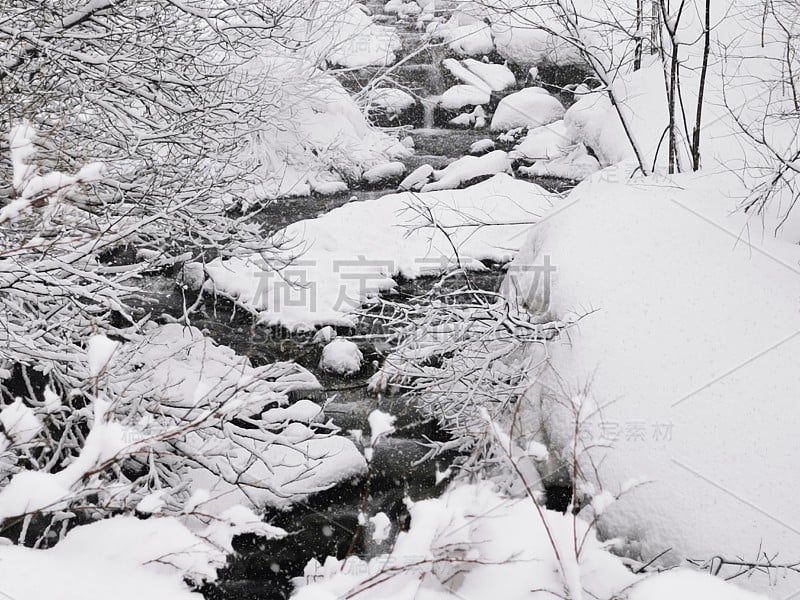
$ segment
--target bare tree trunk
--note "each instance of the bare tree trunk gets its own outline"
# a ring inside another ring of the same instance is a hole
[[[643,6],[644,0],[637,0],[636,19],[636,37],[637,35],[634,59],[634,70],[638,71],[641,67],[643,49],[644,29]]]
[[[679,55],[679,44],[677,32],[686,2],[682,0],[674,19],[670,18],[669,9],[666,0],[659,0],[661,15],[666,30],[669,36],[670,49],[669,54],[669,64],[664,65],[667,93],[669,117],[668,132],[668,171],[671,175],[680,169],[678,150],[678,138],[675,114],[677,103],[679,71],[680,66]],[[666,57],[662,48],[662,61],[666,62]]]
[[[706,0],[705,7],[704,40],[704,48],[702,65],[699,86],[695,124],[693,132],[692,147],[692,156],[693,170],[696,171],[700,169],[700,136],[705,87],[710,49],[710,8],[711,0]]]

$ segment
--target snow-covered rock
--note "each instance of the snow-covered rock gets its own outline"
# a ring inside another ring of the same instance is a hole
[[[481,79],[490,90],[494,92],[500,92],[516,85],[516,79],[512,71],[505,65],[490,63],[486,63],[470,58],[463,60],[463,65],[472,73]]]
[[[326,371],[347,376],[355,374],[360,370],[363,359],[363,355],[355,343],[343,338],[336,338],[327,344],[323,349],[320,364],[320,368]]]
[[[454,127],[469,128],[473,126],[475,121],[475,117],[470,113],[462,113],[448,122],[448,124]]]
[[[368,184],[374,186],[386,184],[399,179],[405,172],[405,166],[402,162],[394,161],[376,166],[364,172],[362,178]]]
[[[419,191],[432,178],[435,169],[429,164],[423,164],[411,173],[398,185],[398,189],[402,191]]]
[[[371,536],[372,542],[381,543],[387,539],[391,532],[391,521],[387,515],[383,512],[379,512],[369,519],[372,531]]]
[[[470,154],[478,156],[488,153],[495,149],[495,142],[492,140],[487,138],[487,139],[480,140],[473,143],[470,147]]]
[[[371,91],[368,97],[369,102],[374,106],[384,111],[388,114],[399,114],[413,107],[417,101],[412,95],[403,90],[395,88],[379,88]]]
[[[549,124],[564,118],[565,109],[560,101],[545,90],[538,87],[524,89],[518,92],[508,95],[501,100],[496,109],[491,122],[491,130],[496,131],[506,131],[518,127],[535,127]]]
[[[554,177],[579,181],[600,170],[600,165],[597,159],[589,154],[584,144],[578,144],[568,153],[550,160],[540,160],[531,166],[519,168],[519,173],[531,177]]]
[[[317,344],[326,344],[333,340],[333,339],[337,337],[337,332],[333,327],[329,326],[324,326],[317,331],[314,336],[312,341]]]
[[[483,62],[470,58],[461,61],[451,58],[443,60],[443,65],[447,70],[464,83],[489,92],[499,92],[515,85],[516,81],[514,74],[504,65]]]
[[[474,21],[463,25],[455,24],[452,19],[447,24],[436,24],[431,33],[433,37],[444,41],[454,53],[464,56],[478,56],[491,53],[494,49],[494,43],[491,28],[486,24],[480,21]]]
[[[511,161],[507,153],[501,150],[496,150],[481,156],[465,156],[451,163],[444,168],[433,172],[433,181],[424,185],[421,191],[426,192],[456,188],[463,184],[482,177],[503,173],[511,173]]]
[[[389,435],[395,431],[394,423],[396,419],[393,415],[376,409],[370,412],[368,419],[370,427],[370,446],[374,446],[381,438]]]
[[[512,159],[529,161],[548,160],[558,158],[566,155],[574,144],[565,125],[563,120],[530,129],[526,135],[514,148],[509,154]]]
[[[443,93],[440,99],[440,105],[447,110],[459,110],[467,106],[475,106],[489,103],[491,96],[488,90],[471,85],[460,84],[452,87]]]

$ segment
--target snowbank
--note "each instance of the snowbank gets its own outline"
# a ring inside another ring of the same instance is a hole
[[[544,370],[530,396],[533,423],[542,423],[553,461],[552,469],[571,461],[575,414],[581,422],[579,461],[591,487],[617,495],[633,477],[648,482],[625,494],[602,513],[600,528],[602,534],[626,539],[626,551],[647,560],[670,548],[660,562],[672,564],[687,558],[706,560],[715,556],[757,558],[759,550],[782,564],[797,561],[800,544],[800,527],[796,522],[796,489],[785,480],[798,466],[794,425],[800,415],[795,397],[800,381],[800,317],[795,300],[800,296],[800,249],[769,237],[759,228],[748,228],[744,215],[730,215],[730,201],[720,192],[725,182],[706,174],[655,180],[642,178],[626,185],[629,171],[605,169],[576,188],[561,210],[534,227],[504,286],[532,311],[546,311],[566,321],[591,313],[549,350],[551,368]],[[545,256],[555,265],[549,299],[528,296],[533,284],[525,267],[543,262]],[[800,589],[800,576],[778,570],[775,594],[785,594]],[[741,582],[765,590],[767,577],[756,573]]]
[[[225,554],[204,540],[194,535],[174,519],[149,519],[144,521],[129,517],[118,517],[73,529],[64,540],[50,550],[38,550],[16,546],[0,546],[0,578],[3,595],[9,598],[32,600],[55,598],[66,600],[102,600],[113,597],[123,600],[136,600],[144,597],[156,600],[197,600],[200,596],[190,591],[183,581],[184,577],[195,579],[199,577],[212,580],[216,578],[216,568],[225,565]]]
[[[510,499],[497,493],[486,482],[452,487],[440,498],[410,504],[411,524],[408,531],[400,533],[391,553],[375,557],[366,562],[355,556],[339,562],[330,556],[323,565],[313,559],[306,568],[305,577],[296,579],[295,600],[327,600],[356,596],[367,599],[410,600],[423,597],[429,600],[502,598],[506,600],[544,600],[548,598],[629,598],[639,600],[678,598],[690,600],[755,600],[759,598],[711,576],[689,571],[679,571],[649,576],[635,575],[605,549],[587,523],[568,514],[545,510],[540,513],[530,499]]]
[[[505,174],[497,177],[463,190],[422,194],[400,193],[373,200],[349,203],[318,218],[292,224],[281,234],[304,245],[291,251],[293,256],[303,252],[297,263],[286,268],[282,275],[267,270],[258,256],[213,261],[206,266],[209,277],[208,289],[232,298],[238,304],[258,313],[263,321],[293,327],[332,324],[352,325],[351,312],[379,291],[394,288],[392,277],[399,273],[406,277],[437,273],[456,261],[451,243],[457,247],[460,259],[465,268],[482,269],[481,260],[508,261],[519,246],[524,225],[502,225],[507,222],[531,222],[550,203],[552,195],[538,186],[513,179]],[[441,227],[450,235],[450,241],[440,230],[429,226],[425,209],[419,210],[422,205],[429,207]]]

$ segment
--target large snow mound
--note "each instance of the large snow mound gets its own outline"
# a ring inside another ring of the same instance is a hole
[[[554,459],[551,469],[571,462],[575,414],[581,422],[579,463],[590,485],[618,494],[626,481],[636,478],[649,482],[625,494],[601,515],[600,532],[628,539],[627,551],[648,560],[671,548],[661,560],[672,565],[687,558],[705,560],[715,556],[757,558],[759,549],[778,563],[797,562],[800,537],[794,486],[785,483],[799,465],[794,425],[800,417],[796,394],[800,384],[800,267],[800,248],[765,236],[761,228],[747,226],[744,216],[730,214],[730,201],[721,195],[719,177],[682,176],[654,183],[646,178],[627,183],[630,172],[606,169],[577,187],[563,205],[535,226],[504,287],[532,311],[548,311],[562,320],[587,315],[561,341],[550,346],[550,363],[529,396],[533,421],[541,422]],[[530,266],[547,258],[555,266],[549,298],[528,296]],[[800,577],[788,572],[787,579],[779,579],[776,594],[800,589]],[[767,578],[754,574],[746,585],[765,587]]]

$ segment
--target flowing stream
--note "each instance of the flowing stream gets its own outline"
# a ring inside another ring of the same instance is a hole
[[[278,361],[294,361],[308,368],[319,380],[325,390],[296,393],[293,400],[305,397],[325,405],[325,413],[346,435],[353,430],[369,431],[367,416],[376,407],[395,416],[397,432],[377,446],[368,479],[349,480],[294,506],[290,511],[268,510],[266,520],[289,531],[289,537],[270,542],[250,536],[241,536],[234,541],[236,553],[215,584],[202,590],[208,599],[281,599],[291,594],[291,577],[302,576],[305,565],[312,557],[322,561],[330,554],[341,558],[349,554],[370,555],[390,549],[393,539],[377,544],[366,538],[358,524],[359,512],[385,512],[392,521],[394,535],[401,529],[407,516],[403,500],[407,495],[415,500],[440,494],[448,480],[439,477],[455,456],[442,455],[435,461],[416,462],[428,451],[419,442],[447,439],[436,423],[425,420],[400,398],[370,396],[365,383],[388,350],[362,330],[338,329],[338,334],[356,340],[365,358],[361,373],[349,378],[329,375],[318,368],[322,346],[313,342],[311,333],[290,333],[280,328],[259,326],[224,300],[213,306],[208,304],[192,317],[192,324],[202,329],[216,341],[228,345],[257,365]],[[393,73],[394,80],[420,97],[419,110],[412,111],[403,125],[415,141],[415,155],[406,161],[409,171],[426,162],[437,169],[469,153],[471,143],[490,136],[486,130],[444,128],[435,102],[446,87],[441,60],[447,56],[446,49],[439,47],[420,52]],[[395,190],[356,190],[337,195],[294,198],[277,201],[264,208],[259,217],[274,231],[299,220],[313,218],[351,201],[378,198]],[[152,279],[145,309],[180,316],[186,299],[170,277]],[[396,24],[404,43],[405,54],[413,53],[423,42],[421,33],[410,24],[397,23],[394,15],[378,14],[379,21]],[[355,92],[378,72],[376,68],[340,73],[343,84]],[[395,294],[412,295],[431,286],[433,279],[401,282]],[[484,289],[497,289],[504,272],[495,266],[488,274],[479,275]],[[536,181],[550,190],[562,190],[570,184],[556,180]],[[382,10],[383,1],[368,4],[376,12]]]

